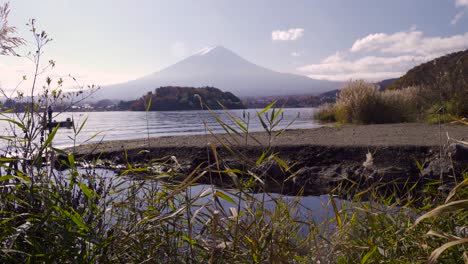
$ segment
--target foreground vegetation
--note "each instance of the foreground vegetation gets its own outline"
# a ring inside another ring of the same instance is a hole
[[[214,142],[207,147],[207,162],[185,175],[179,175],[175,158],[155,159],[145,165],[136,168],[128,164],[126,172],[114,177],[106,176],[101,170],[78,168],[73,153],[58,161],[52,151],[47,151],[52,143],[55,129],[40,148],[46,150],[43,162],[34,162],[30,159],[3,158],[5,175],[0,178],[2,184],[0,216],[1,262],[16,263],[54,262],[103,263],[165,262],[176,263],[372,263],[426,263],[430,257],[442,263],[458,263],[466,259],[467,245],[466,230],[467,220],[468,173],[449,194],[441,194],[434,183],[428,184],[416,197],[410,185],[405,187],[407,191],[397,190],[383,194],[380,189],[400,188],[396,183],[374,184],[364,192],[356,193],[346,202],[331,194],[323,205],[324,212],[309,211],[301,201],[301,193],[291,199],[264,192],[262,188],[254,190],[250,186],[261,184],[267,177],[276,177],[265,172],[255,174],[247,169],[253,163],[265,165],[265,171],[271,166],[280,166],[286,172],[291,171],[290,165],[283,161],[266,145],[262,155],[253,161],[245,158],[241,150],[235,154],[246,169],[229,169],[217,153]],[[211,184],[201,192],[192,187],[203,175],[209,175],[213,182],[225,179],[234,180],[237,186],[236,190],[221,190]],[[278,112],[265,111],[254,118],[262,118],[267,130],[273,132],[274,124],[280,120]],[[248,120],[236,119],[237,125],[233,130],[248,136]],[[358,183],[350,182],[337,188],[335,193],[343,193],[342,187],[351,194]],[[69,168],[62,172],[53,169],[52,165],[59,162]],[[184,178],[183,182],[174,182],[172,178]],[[317,214],[324,214],[329,216],[317,219]],[[22,164],[15,169],[15,162]]]
[[[134,167],[129,163],[125,172],[115,177],[93,168],[94,160],[87,169],[79,167],[75,156],[54,148],[53,140],[58,128],[49,132],[44,130],[45,109],[59,99],[61,83],[48,79],[40,95],[36,95],[34,84],[23,113],[2,113],[2,121],[10,125],[9,135],[2,137],[1,143],[7,146],[7,154],[0,158],[0,262],[5,263],[141,263],[147,262],[190,263],[419,263],[438,260],[442,263],[459,263],[467,259],[467,196],[468,174],[464,173],[464,179],[448,194],[442,195],[431,185],[427,185],[423,196],[414,197],[409,186],[406,194],[395,197],[392,191],[383,196],[378,189],[392,187],[375,183],[366,192],[356,193],[348,203],[340,200],[331,193],[325,206],[331,215],[321,221],[314,218],[314,212],[306,211],[305,217],[296,213],[304,210],[299,194],[290,200],[256,189],[261,195],[253,195],[252,185],[261,185],[268,176],[268,166],[278,165],[285,173],[290,173],[292,165],[282,161],[269,145],[264,146],[264,152],[255,160],[247,158],[242,150],[231,149],[224,141],[207,142],[206,162],[184,175],[176,175],[178,163],[175,157],[155,159],[140,167]],[[232,122],[226,123],[218,119],[228,135],[239,135],[247,140],[250,136],[249,127],[252,118],[259,118],[271,140],[282,133],[276,129],[281,120],[281,110],[272,110],[273,104],[254,115],[239,119],[231,115]],[[217,179],[229,178],[237,184],[236,190],[219,190],[212,183],[205,191],[197,192],[192,188],[203,175],[209,175],[213,182]],[[49,40],[46,33],[37,30],[32,20],[31,25],[38,51],[33,58],[36,64],[35,79],[40,75],[39,64],[42,48]],[[237,156],[242,169],[230,169],[216,150],[216,145],[220,145]],[[248,170],[251,163],[265,165],[265,171],[256,174]],[[75,138],[86,124],[74,124]],[[338,187],[352,191],[356,182]],[[170,181],[174,176],[184,176],[181,182]],[[68,168],[63,171],[55,170],[56,163]],[[294,180],[293,174],[282,181]]]

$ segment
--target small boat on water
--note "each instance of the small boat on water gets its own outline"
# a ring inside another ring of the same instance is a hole
[[[48,122],[47,125],[48,128],[53,128],[57,127],[57,125],[62,128],[72,128],[73,124],[73,120],[70,118],[68,118],[64,121],[57,121],[53,120],[52,122]]]
[[[73,120],[71,118],[67,118],[65,121],[61,121],[57,122],[56,120],[52,120],[53,110],[51,106],[49,106],[47,110],[48,117],[46,126],[49,130],[50,133],[52,129],[58,126],[61,128],[72,128],[73,124]]]

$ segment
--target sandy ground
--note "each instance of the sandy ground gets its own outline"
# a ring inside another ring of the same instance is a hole
[[[401,124],[365,125],[327,126],[314,129],[294,130],[289,130],[278,136],[274,136],[270,137],[267,133],[253,133],[248,136],[247,144],[251,146],[268,145],[271,139],[271,145],[278,146],[312,145],[331,146],[437,146],[448,143],[448,136],[453,139],[464,140],[468,140],[468,126],[457,125],[453,124],[445,124],[441,126],[418,123],[405,123]],[[151,147],[151,148],[184,147],[198,147],[205,146],[210,142],[220,145],[219,141],[221,140],[231,145],[246,145],[245,135],[232,137],[227,135],[195,135],[191,136],[157,137],[151,138],[149,144],[147,139],[126,140],[102,142],[98,144],[90,144],[79,146],[75,149],[75,153],[80,154],[103,152],[107,153],[122,150],[141,149]]]

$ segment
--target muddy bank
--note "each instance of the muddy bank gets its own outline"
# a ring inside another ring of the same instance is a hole
[[[219,146],[214,152],[212,148],[196,147],[164,148],[155,148],[148,152],[141,152],[131,151],[126,154],[128,162],[138,165],[154,156],[159,157],[171,155],[175,157],[182,166],[184,172],[177,180],[183,180],[186,175],[195,170],[201,165],[200,171],[209,168],[215,171],[232,170],[244,171],[244,181],[251,177],[247,173],[253,173],[264,182],[253,187],[270,192],[293,195],[319,195],[328,193],[340,185],[344,187],[356,184],[354,191],[361,191],[373,184],[383,184],[392,183],[392,187],[401,187],[405,185],[409,187],[416,182],[421,184],[437,181],[441,179],[447,182],[453,182],[454,178],[452,174],[450,160],[443,158],[439,158],[439,148],[423,146],[367,147],[359,146],[345,146],[295,145],[297,146],[278,146],[271,148],[261,164],[256,164],[266,149],[261,147],[231,148],[237,155]],[[236,181],[228,174],[215,172],[208,176],[200,178],[197,182],[208,184],[212,182],[219,186],[226,188],[236,188]],[[121,164],[126,161],[124,157],[111,154],[102,158],[113,159],[113,164]],[[287,168],[279,161],[267,155],[273,154],[286,163]],[[372,157],[370,162],[367,157],[369,152]],[[169,164],[173,164],[172,160],[168,158]]]
[[[158,173],[168,172],[176,180],[182,180],[195,169],[212,171],[196,181],[200,183],[214,183],[219,186],[227,188],[235,188],[239,180],[246,180],[254,175],[258,178],[251,188],[286,194],[318,195],[328,193],[338,186],[346,187],[340,190],[343,197],[349,194],[346,190],[361,191],[372,185],[382,185],[381,192],[398,192],[402,195],[416,183],[418,191],[426,183],[442,180],[439,189],[448,189],[468,166],[468,155],[465,148],[447,141],[446,133],[459,140],[468,135],[468,128],[461,126],[451,126],[442,131],[439,127],[422,124],[399,124],[395,125],[353,126],[339,128],[329,127],[307,130],[292,130],[273,140],[265,133],[256,133],[246,140],[245,135],[233,137],[227,135],[213,136],[193,136],[154,138],[149,142],[145,139],[107,142],[100,144],[81,146],[74,151],[79,159],[90,161],[99,159],[98,166],[123,170],[129,162],[132,166],[151,167],[146,176],[151,177]],[[220,173],[215,171],[232,170],[241,170],[244,174]],[[268,153],[260,164],[256,162],[267,149]],[[269,155],[274,154],[285,163],[283,164]],[[424,138],[416,137],[416,134],[427,136]],[[163,157],[168,157],[162,160],[153,160]],[[229,145],[229,151],[223,144]]]

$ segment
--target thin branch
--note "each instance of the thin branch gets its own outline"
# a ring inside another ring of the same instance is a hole
[[[8,25],[8,16],[10,11],[9,6],[8,2],[0,7],[0,55],[8,55],[19,56],[15,51],[15,49],[22,45],[26,44],[25,43],[24,39],[13,35],[17,32],[16,27],[12,27]]]

